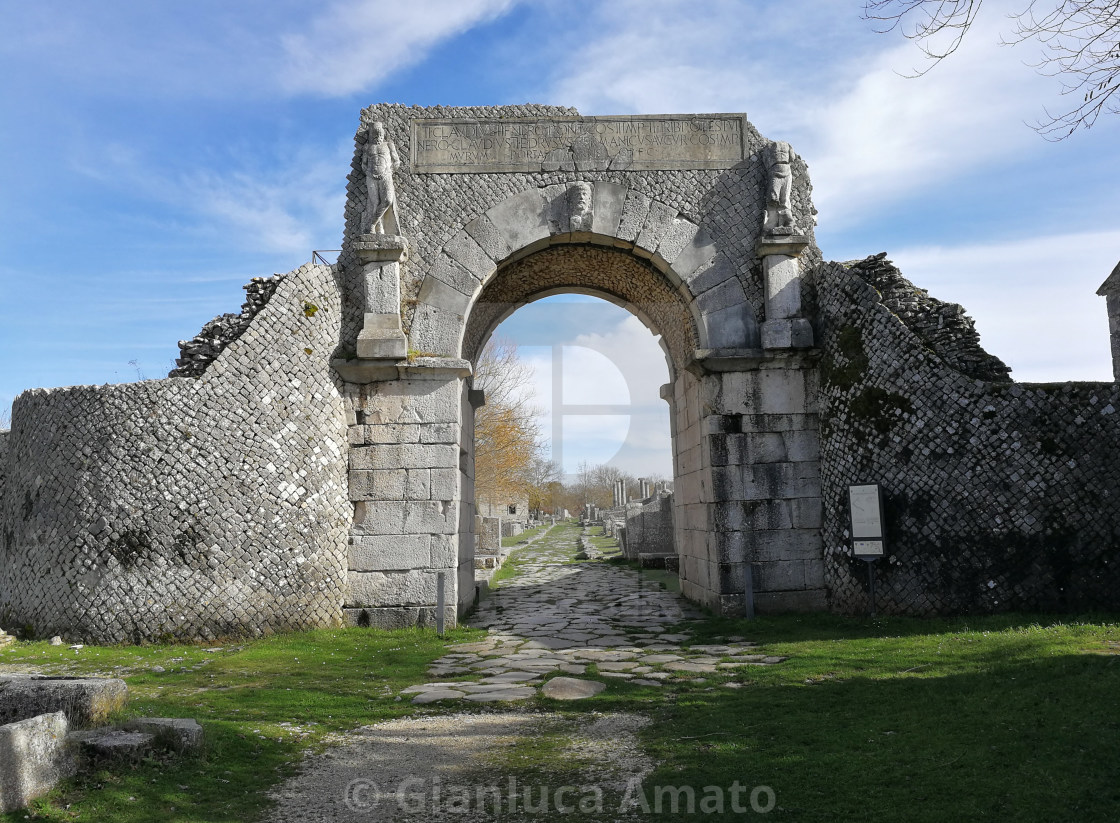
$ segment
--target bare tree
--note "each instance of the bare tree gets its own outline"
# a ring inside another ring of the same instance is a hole
[[[475,413],[475,488],[477,501],[502,506],[529,495],[532,483],[531,471],[540,451],[539,410],[533,405],[532,368],[518,357],[516,344],[509,341],[492,339],[485,347],[475,366],[474,385],[485,392],[486,402]]]
[[[1043,46],[1042,58],[1033,66],[1041,73],[1059,78],[1063,94],[1081,101],[1060,115],[1047,114],[1033,127],[1047,139],[1060,141],[1082,127],[1091,129],[1102,112],[1120,114],[1120,0],[1025,0],[1025,9],[1011,16],[1014,31],[1001,41],[1007,46],[1032,40]],[[900,30],[908,38],[916,41],[930,62],[914,75],[923,75],[956,51],[976,19],[984,0],[865,0],[864,17],[882,24],[881,31]]]
[[[6,430],[10,429],[11,423],[11,406],[6,404],[4,405],[0,405],[0,430]]]

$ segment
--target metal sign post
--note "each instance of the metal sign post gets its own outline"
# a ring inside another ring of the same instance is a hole
[[[876,616],[874,562],[885,555],[884,520],[881,487],[877,484],[849,485],[849,494],[853,547],[853,556],[866,562],[868,570],[869,598],[869,616]]]

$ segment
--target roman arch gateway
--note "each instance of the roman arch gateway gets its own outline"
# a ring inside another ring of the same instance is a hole
[[[430,606],[439,570],[462,608],[473,598],[472,413],[481,393],[471,390],[471,364],[497,324],[519,306],[548,294],[570,291],[599,295],[629,309],[662,341],[671,378],[662,391],[670,410],[674,454],[676,534],[684,592],[720,612],[743,613],[748,592],[763,609],[825,608],[813,339],[799,291],[801,256],[811,260],[812,210],[806,177],[792,173],[797,158],[760,137],[742,114],[582,117],[570,110],[542,108],[447,110],[374,107],[363,112],[350,190],[343,258],[347,312],[336,368],[347,384],[355,414],[350,435],[351,497],[356,505],[347,607],[376,625],[396,621],[400,586],[386,586],[387,574],[400,574],[405,589]],[[372,156],[402,157],[387,218],[378,217],[383,196],[368,184]],[[384,491],[385,482],[415,474],[431,476],[420,501]],[[736,447],[745,435],[770,447],[765,461]],[[385,567],[384,556],[415,544],[416,554],[394,562],[403,569]],[[746,561],[752,546],[764,550],[753,569]]]
[[[348,624],[390,627],[432,623],[440,602],[453,622],[474,601],[473,413],[485,399],[472,383],[472,363],[498,323],[523,304],[564,290],[597,295],[629,309],[659,338],[667,360],[674,471],[674,534],[684,595],[720,613],[862,610],[866,605],[865,565],[852,557],[846,500],[849,483],[880,483],[887,503],[889,557],[880,562],[880,609],[908,615],[1023,608],[1115,607],[1120,573],[1120,507],[1099,505],[1120,486],[1119,398],[1114,384],[1072,384],[1044,389],[1013,383],[1001,361],[984,352],[964,311],[915,289],[881,254],[853,264],[824,263],[814,241],[815,216],[806,164],[787,143],[764,139],[742,114],[592,117],[557,107],[429,108],[377,104],[361,112],[347,192],[343,249],[337,265],[308,264],[288,274],[254,281],[241,314],[218,318],[183,348],[179,367],[169,379],[125,385],[28,391],[16,399],[12,432],[0,435],[0,624],[94,640],[193,638]]]

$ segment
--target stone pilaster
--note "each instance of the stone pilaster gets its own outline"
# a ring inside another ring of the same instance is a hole
[[[385,627],[434,624],[442,580],[446,623],[451,626],[474,598],[473,585],[464,585],[463,566],[473,571],[473,511],[464,510],[464,492],[473,482],[465,472],[461,452],[467,377],[471,373],[468,361],[445,358],[421,358],[394,367],[364,367],[353,364],[340,370],[348,380],[364,382],[349,387],[354,407],[349,433],[349,494],[354,507],[354,524],[351,532],[344,614],[349,624]]]
[[[697,597],[726,615],[823,609],[825,605],[819,452],[818,375],[813,356],[775,351],[757,356],[707,357],[694,364],[693,370],[699,373],[703,412],[700,419],[698,465],[706,468],[699,478],[703,506],[690,514],[691,528],[703,536],[705,546],[691,546],[690,554],[707,559],[707,574],[693,572],[699,582],[706,580],[707,597]]]

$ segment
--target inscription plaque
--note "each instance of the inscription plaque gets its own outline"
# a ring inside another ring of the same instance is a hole
[[[422,173],[457,173],[624,170],[728,169],[744,160],[744,114],[705,114],[701,115],[639,115],[629,116],[487,119],[414,119],[410,129],[412,171]]]
[[[881,489],[879,484],[849,485],[849,497],[853,544],[853,554],[857,557],[869,558],[885,556],[885,548]]]

